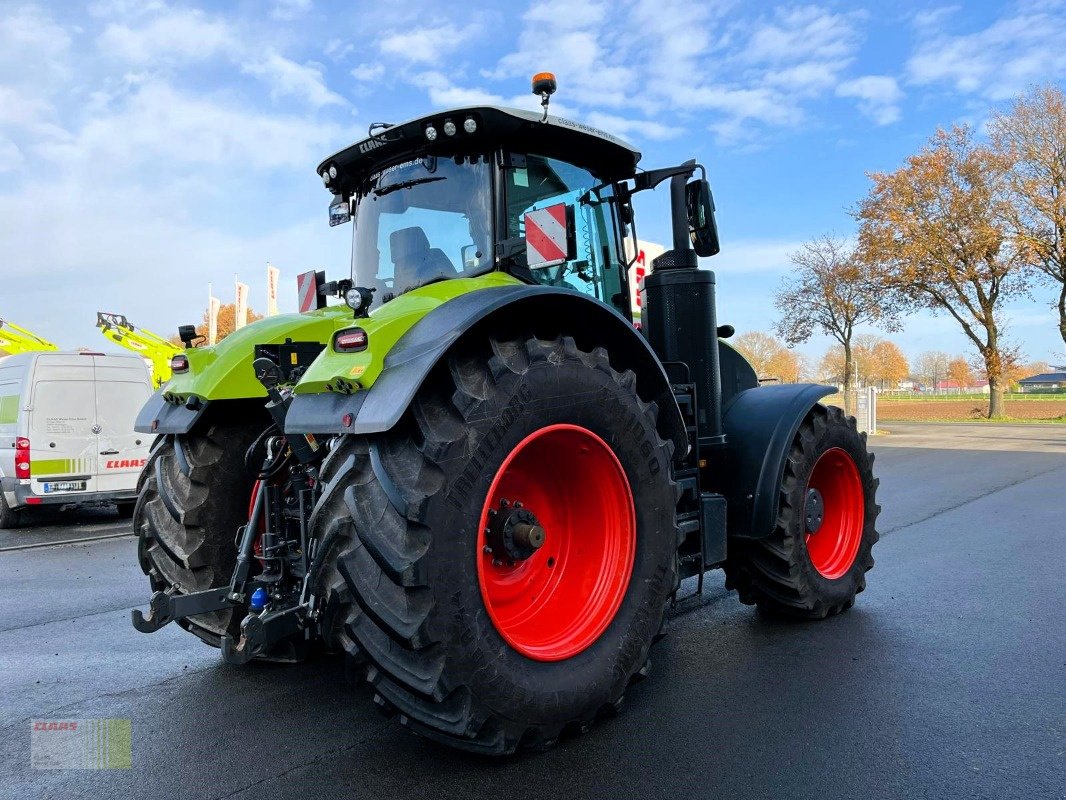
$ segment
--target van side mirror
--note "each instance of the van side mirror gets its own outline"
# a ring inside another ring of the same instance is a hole
[[[721,252],[715,216],[715,208],[709,184],[706,180],[696,179],[686,185],[686,208],[691,241],[696,254],[701,257],[709,257]]]
[[[529,269],[540,269],[558,265],[576,259],[576,234],[574,218],[574,207],[565,203],[560,203],[544,208],[527,211],[524,215],[524,236],[526,244],[527,265]]]

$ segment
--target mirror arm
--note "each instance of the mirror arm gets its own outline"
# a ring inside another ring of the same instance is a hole
[[[702,166],[697,164],[696,159],[691,159],[678,166],[657,169],[639,173],[633,178],[634,185],[630,192],[631,194],[649,189],[653,189],[666,179],[680,176],[687,180],[697,168],[703,170]]]

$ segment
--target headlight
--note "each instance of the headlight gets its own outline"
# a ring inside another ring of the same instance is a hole
[[[452,136],[455,135],[457,129],[455,123],[450,120],[446,120],[443,126],[444,133],[448,136]]]
[[[363,300],[362,293],[359,288],[355,287],[347,290],[345,297],[345,302],[348,307],[354,311],[360,309],[363,304]]]

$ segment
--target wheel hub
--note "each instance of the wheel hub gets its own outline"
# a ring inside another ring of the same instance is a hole
[[[546,532],[532,512],[524,507],[520,501],[516,501],[512,504],[506,499],[501,499],[499,509],[494,509],[489,511],[490,523],[485,532],[489,543],[486,552],[494,556],[494,561],[513,565],[532,556],[546,542]]]
[[[818,489],[811,487],[807,492],[804,508],[804,519],[806,532],[809,534],[817,533],[821,527],[824,519],[825,510],[823,497],[821,493]]]
[[[628,592],[636,551],[636,525],[634,501],[624,469],[611,448],[595,433],[573,424],[557,423],[533,431],[514,447],[499,468],[487,492],[478,527],[477,554],[478,581],[486,611],[498,633],[515,651],[538,661],[563,661],[591,646],[609,626]]]

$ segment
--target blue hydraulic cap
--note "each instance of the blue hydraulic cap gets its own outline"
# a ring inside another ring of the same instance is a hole
[[[268,599],[268,594],[266,589],[262,587],[255,589],[250,600],[250,609],[257,612],[262,610],[266,606]]]

